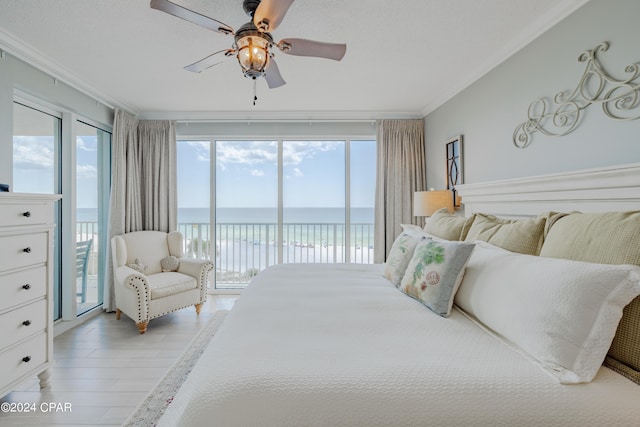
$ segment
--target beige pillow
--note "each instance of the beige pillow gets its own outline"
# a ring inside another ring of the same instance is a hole
[[[447,240],[455,241],[464,240],[474,217],[465,218],[454,214],[449,213],[446,207],[435,212],[428,220],[424,228],[424,231],[431,235]]]
[[[613,264],[629,264],[640,265],[640,211],[634,212],[584,213],[573,213],[557,220],[550,229],[541,251],[540,255],[545,256],[591,262]]]
[[[543,256],[598,263],[640,265],[640,211],[593,213],[573,213],[557,220],[550,229],[539,255]],[[615,337],[604,364],[640,384],[640,296],[626,306]]]
[[[464,241],[471,241],[478,240],[487,242],[504,249],[513,252],[532,255],[538,255],[543,244],[546,219],[545,215],[529,219],[515,220],[501,219],[493,216],[477,213]]]

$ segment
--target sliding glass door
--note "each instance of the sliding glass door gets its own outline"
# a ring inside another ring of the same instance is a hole
[[[76,125],[76,246],[75,250],[76,260],[76,306],[77,316],[103,304],[104,277],[106,254],[108,247],[106,240],[107,232],[107,209],[110,184],[109,180],[110,160],[111,134],[97,127],[78,121]]]
[[[11,190],[15,192],[49,194],[62,194],[61,173],[62,113],[42,106],[30,103],[14,102],[13,117],[13,186]],[[54,309],[54,321],[62,317],[62,287],[60,262],[61,258],[60,244],[61,240],[61,202],[57,201],[55,205],[56,211],[55,215],[56,227],[54,231],[54,289],[53,293]]]
[[[54,233],[54,319],[70,320],[102,304],[107,243],[106,230],[110,177],[111,133],[97,126],[75,119],[73,114],[59,112],[33,101],[20,99],[14,102],[13,147],[13,191],[26,193],[63,194],[62,200],[56,202],[56,227]],[[73,245],[63,247],[62,241],[70,241]],[[75,205],[75,221],[70,213]],[[75,135],[75,145],[69,137]],[[70,167],[75,160],[75,168]]]
[[[253,276],[266,267],[277,263],[278,251],[278,170],[278,141],[215,141],[215,201],[216,289],[225,289],[243,287]]]
[[[285,263],[337,263],[346,262],[373,263],[373,208],[375,184],[375,140],[217,140],[213,139],[204,141],[178,141],[178,227],[185,237],[185,251],[190,257],[211,259],[215,264],[214,286],[216,291],[230,291],[243,288],[261,270],[271,265]]]
[[[283,256],[283,263],[305,263],[345,262],[346,225],[345,176],[345,141],[283,141],[283,148],[283,246],[285,250]]]

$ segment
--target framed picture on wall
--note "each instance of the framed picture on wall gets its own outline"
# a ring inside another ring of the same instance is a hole
[[[454,207],[460,207],[461,203],[456,191],[456,186],[462,184],[463,184],[463,139],[462,135],[459,135],[450,139],[446,143],[446,159],[447,181],[447,189],[452,191],[453,197]]]

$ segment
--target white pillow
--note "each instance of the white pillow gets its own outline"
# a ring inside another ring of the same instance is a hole
[[[401,224],[404,233],[413,237],[419,238],[423,237],[431,239],[440,242],[447,242],[450,240],[443,239],[427,232],[422,228],[416,225],[412,224]]]
[[[467,265],[465,276],[455,297],[455,303],[467,313],[533,358],[535,362],[563,384],[589,382],[594,378],[604,359],[613,339],[624,308],[636,296],[640,294],[640,266],[596,264],[512,253],[483,242],[476,241],[476,247]]]

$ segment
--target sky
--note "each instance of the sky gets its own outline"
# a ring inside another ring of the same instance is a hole
[[[345,172],[346,143],[342,141],[283,141],[283,195],[284,207],[345,207]],[[274,141],[216,141],[215,146],[216,158],[215,177],[218,207],[278,207],[278,143]],[[54,179],[54,159],[56,155],[53,136],[14,136],[14,191],[56,193]],[[211,146],[208,141],[178,141],[178,207],[210,207],[210,182]],[[98,158],[96,129],[87,125],[79,124],[76,157],[77,208],[97,208],[98,186]],[[351,207],[373,207],[375,186],[375,141],[352,141],[350,145],[351,153]]]
[[[216,141],[214,149],[216,154],[215,178],[217,207],[278,207],[278,141]],[[345,141],[283,141],[283,199],[285,207],[345,207]],[[209,171],[211,160],[211,144],[207,141],[178,141],[178,207],[209,207],[210,190]],[[373,207],[375,186],[375,141],[351,141],[351,207]]]
[[[54,160],[56,156],[54,138],[50,136],[15,136],[13,140],[14,147],[13,151],[14,161],[13,180],[14,184],[11,191],[20,192],[52,194],[57,192],[54,168]],[[77,136],[76,166],[77,208],[96,208],[98,195],[97,148],[97,139],[94,128],[88,127],[82,130],[93,130],[94,135]]]

